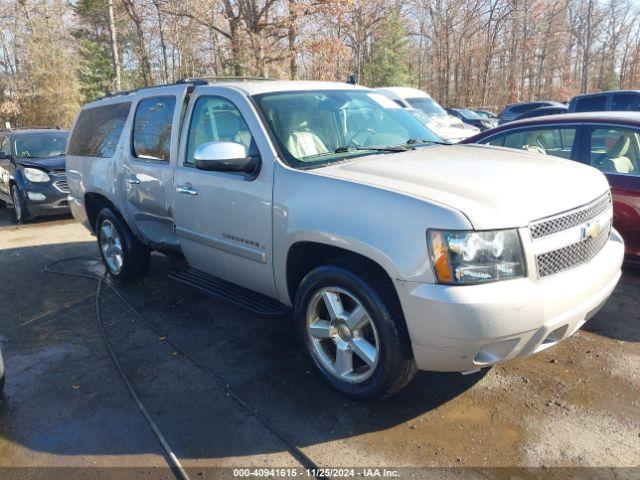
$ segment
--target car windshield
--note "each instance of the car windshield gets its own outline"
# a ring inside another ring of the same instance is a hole
[[[437,102],[430,98],[409,98],[405,100],[412,106],[412,107],[421,111],[427,115],[431,116],[436,115],[446,115],[446,112]]]
[[[322,90],[311,91],[267,93],[253,96],[287,161],[292,167],[314,167],[356,156],[397,152],[423,145],[443,142],[412,114],[381,94],[365,90]]]
[[[66,151],[68,137],[68,133],[45,133],[41,134],[35,134],[21,135],[14,139],[14,147],[17,158],[26,159],[44,159],[64,155]]]
[[[480,116],[476,113],[468,109],[460,108],[459,109],[455,109],[455,112],[456,111],[462,115],[465,119],[472,120],[476,120],[480,119]]]

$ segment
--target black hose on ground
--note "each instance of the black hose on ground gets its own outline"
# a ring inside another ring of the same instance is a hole
[[[261,423],[287,446],[290,454],[304,467],[312,472],[320,472],[320,467],[312,460],[281,431],[257,410],[251,406],[230,388],[229,383],[215,370],[202,364],[193,357],[142,315],[111,282],[105,281],[106,273],[101,276],[88,273],[69,272],[51,269],[53,266],[74,261],[88,261],[97,262],[95,258],[83,256],[76,256],[57,260],[45,265],[44,271],[48,273],[90,279],[98,282],[95,302],[96,308],[96,316],[100,334],[112,360],[131,395],[161,444],[168,459],[170,466],[178,478],[185,480],[191,480],[143,404],[125,373],[109,341],[104,328],[100,311],[100,298],[102,286],[106,285],[123,303],[128,309],[159,337],[164,337],[165,341],[191,363],[210,377],[218,385],[237,403]],[[327,478],[323,475],[317,474],[315,478],[322,479]]]

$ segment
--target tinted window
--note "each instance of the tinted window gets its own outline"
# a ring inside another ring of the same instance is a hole
[[[606,95],[599,95],[597,96],[591,96],[578,99],[576,103],[576,107],[575,111],[579,112],[598,111],[606,111]]]
[[[135,115],[133,131],[133,154],[139,158],[165,161],[169,162],[172,126],[176,100],[174,96],[164,96],[145,99],[139,102]]]
[[[543,128],[532,130],[520,130],[495,137],[486,142],[481,142],[497,146],[501,146],[544,154],[552,155],[568,159],[571,157],[571,153],[576,132],[576,128],[570,127],[565,128]]]
[[[636,110],[639,96],[638,94],[631,93],[613,94],[612,101],[612,110],[619,111],[623,111]]]
[[[197,101],[193,111],[189,133],[186,163],[194,163],[193,158],[195,150],[203,144],[216,141],[235,142],[244,145],[248,156],[258,156],[258,151],[248,127],[243,117],[235,105],[226,99],[219,97],[201,97]]]
[[[71,155],[92,157],[109,158],[114,154],[130,109],[131,103],[127,102],[85,109],[80,114],[77,120],[69,142],[68,153]]]
[[[524,103],[526,104],[521,104],[513,106],[514,107],[509,107],[508,110],[513,113],[521,113],[526,112],[534,108],[536,108],[540,106],[541,105],[535,104],[528,104]]]
[[[626,175],[639,175],[638,164],[640,158],[639,133],[634,130],[623,128],[592,129],[590,136],[590,157],[591,165],[606,173],[614,173]]]
[[[27,158],[34,159],[49,158],[64,155],[67,147],[68,134],[64,133],[43,133],[41,134],[36,134],[20,135],[14,138],[14,149],[17,158]]]

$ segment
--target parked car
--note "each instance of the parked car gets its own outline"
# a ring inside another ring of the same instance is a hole
[[[482,131],[492,128],[497,126],[497,120],[482,117],[476,113],[472,110],[467,108],[458,108],[449,108],[445,111],[451,115],[457,117],[462,121],[467,124],[475,127]]]
[[[524,113],[516,119],[519,120],[530,118],[552,115],[562,114],[568,112],[568,107],[563,105],[564,106],[555,106],[543,107],[535,108]]]
[[[484,119],[498,119],[498,116],[494,113],[488,110],[480,109],[474,109],[473,111],[479,116]]]
[[[626,252],[625,261],[630,264],[640,264],[640,113],[630,112],[594,112],[592,113],[568,114],[517,121],[501,126],[490,132],[482,133],[467,140],[468,142],[502,146],[552,155],[589,165],[602,171],[607,178],[611,187],[614,211],[613,222],[615,228],[619,230],[625,241]]]
[[[15,221],[21,223],[38,216],[67,214],[70,212],[67,202],[68,189],[66,179],[65,160],[68,132],[55,129],[23,129],[19,130],[0,130],[0,200],[1,206],[9,205],[13,207]]]
[[[569,112],[614,111],[640,111],[640,90],[618,90],[616,91],[601,92],[579,95],[573,98],[569,105]]]
[[[5,382],[5,372],[3,359],[1,351],[0,352],[0,392],[2,392],[4,388]]]
[[[500,124],[515,120],[523,114],[536,108],[545,107],[560,107],[565,105],[559,102],[551,101],[537,101],[533,102],[515,103],[507,105],[499,115],[499,124]]]
[[[375,89],[394,101],[403,108],[410,108],[420,112],[424,115],[427,120],[427,127],[443,139],[454,144],[480,131],[477,128],[464,123],[458,118],[449,114],[432,98],[427,94],[417,89],[406,87],[387,87]]]
[[[374,90],[338,83],[282,81],[218,83],[197,80],[116,95],[84,105],[75,123],[67,152],[72,215],[95,234],[106,269],[117,281],[138,278],[147,273],[152,249],[181,251],[190,267],[170,273],[189,287],[227,298],[263,316],[293,311],[293,324],[311,361],[331,386],[358,399],[385,396],[402,389],[417,369],[466,372],[539,352],[572,335],[607,299],[619,279],[624,246],[612,223],[608,181],[598,170],[571,162],[483,146],[437,145],[432,133],[410,113]]]

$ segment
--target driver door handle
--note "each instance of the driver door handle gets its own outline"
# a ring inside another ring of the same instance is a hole
[[[127,183],[131,185],[137,185],[141,183],[141,182],[136,176],[132,174],[126,180]]]
[[[198,191],[191,186],[193,185],[187,184],[185,185],[181,185],[176,187],[176,192],[182,194],[194,196],[198,195]]]

